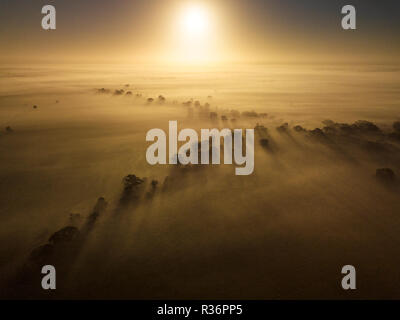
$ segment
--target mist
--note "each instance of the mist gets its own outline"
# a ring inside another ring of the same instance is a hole
[[[397,270],[400,261],[397,252],[400,227],[399,211],[400,137],[399,112],[400,68],[389,65],[244,65],[182,69],[141,65],[47,65],[31,67],[2,67],[0,74],[0,242],[0,285],[2,298],[49,298],[49,294],[40,288],[40,269],[43,264],[54,264],[57,270],[57,289],[50,298],[116,299],[274,299],[340,298],[348,297],[339,285],[342,265],[360,266],[357,275],[363,281],[351,298],[399,298]],[[169,120],[178,120],[178,129],[191,128],[199,132],[201,128],[255,129],[255,170],[250,176],[235,176],[235,165],[149,165],[146,160],[146,132],[158,127],[167,132]]]

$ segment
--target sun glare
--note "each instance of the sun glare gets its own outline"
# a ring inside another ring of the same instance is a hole
[[[188,7],[183,11],[182,18],[182,27],[184,32],[191,36],[204,36],[208,30],[209,26],[209,18],[207,12],[205,8],[198,5],[193,5]]]
[[[216,19],[215,9],[208,4],[191,2],[187,3],[178,10],[173,22],[173,26],[170,44],[172,48],[169,55],[176,61],[180,63],[186,62],[191,63],[205,63],[219,59],[218,52],[218,25]]]

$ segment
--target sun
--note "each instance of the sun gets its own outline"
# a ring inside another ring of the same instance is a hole
[[[210,22],[209,15],[205,7],[197,4],[193,4],[188,6],[182,10],[181,19],[181,26],[183,33],[189,36],[206,36],[209,30]]]
[[[180,64],[186,63],[193,64],[201,63],[202,64],[216,60],[219,56],[219,47],[221,38],[219,32],[219,28],[216,9],[207,2],[193,2],[185,1],[185,4],[179,7],[174,13],[171,25],[171,32],[169,37],[168,52],[166,56]]]
[[[182,25],[183,31],[190,35],[197,35],[197,36],[206,34],[209,28],[209,19],[207,10],[203,7],[199,5],[191,5],[183,10],[182,17]]]

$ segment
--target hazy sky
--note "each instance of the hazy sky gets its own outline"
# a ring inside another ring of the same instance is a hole
[[[373,62],[384,63],[397,62],[400,55],[400,0],[371,1],[367,0],[342,1],[338,0],[245,0],[107,0],[0,0],[0,58],[6,62],[57,61],[62,62],[75,61],[79,62],[96,61],[124,62],[181,61],[187,58],[223,61],[235,60],[277,62]],[[352,3],[357,9],[357,31],[344,31],[341,27],[341,6]],[[41,28],[41,7],[46,4],[53,4],[57,11],[57,30],[47,32]],[[191,26],[189,7],[200,8],[200,25]],[[205,28],[199,33],[188,31],[191,27]]]

